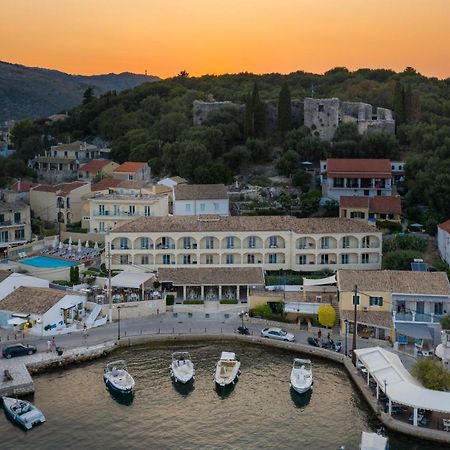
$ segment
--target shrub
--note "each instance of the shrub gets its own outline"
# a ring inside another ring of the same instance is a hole
[[[333,327],[336,321],[336,312],[334,308],[330,305],[324,305],[319,307],[318,314],[318,320],[321,325],[325,327]]]
[[[254,308],[251,311],[251,316],[265,318],[265,319],[269,319],[272,315],[272,311],[269,305],[267,304],[261,304],[263,305],[258,305]]]
[[[153,283],[153,287],[154,289],[158,289],[160,287],[161,283],[157,280],[156,279]]]
[[[387,220],[378,220],[376,223],[377,228],[381,229],[382,230],[386,230],[390,232],[391,233],[397,233],[402,231],[402,226],[400,223]]]
[[[185,300],[183,303],[186,305],[197,305],[204,304],[204,300]]]
[[[174,304],[175,296],[171,294],[167,294],[169,295],[166,295],[166,305],[168,306],[172,306]]]
[[[415,259],[423,259],[423,254],[419,252],[412,250],[397,250],[395,251],[389,252],[383,256],[383,269],[394,270],[411,270],[411,263]]]
[[[383,243],[383,251],[387,252],[399,250],[412,250],[422,252],[426,251],[427,245],[427,240],[416,236],[406,235],[397,235],[391,239],[385,239]]]
[[[448,314],[442,318],[440,322],[443,330],[450,330],[450,314]]]
[[[63,286],[67,286],[72,287],[73,285],[74,284],[70,281],[64,280],[53,280],[52,283],[55,284]]]
[[[435,362],[431,359],[425,358],[417,361],[412,368],[412,373],[426,388],[435,390],[444,391],[450,389],[450,372],[443,368],[441,364]]]
[[[238,300],[236,299],[221,299],[219,303],[222,304],[237,304],[238,302]]]

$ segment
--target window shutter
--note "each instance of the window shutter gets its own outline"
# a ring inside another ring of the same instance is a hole
[[[379,297],[379,304],[378,302],[379,306],[381,306],[383,305],[383,297]]]
[[[371,296],[369,299],[369,303],[371,307],[372,306],[374,305],[374,297]]]

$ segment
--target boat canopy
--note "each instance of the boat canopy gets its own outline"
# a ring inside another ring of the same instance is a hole
[[[221,355],[221,360],[235,360],[236,358],[236,357],[235,353],[231,352],[222,352]]]
[[[425,388],[413,377],[403,365],[399,357],[395,354],[380,347],[363,348],[354,351],[360,364],[364,365],[372,378],[376,381],[380,388],[386,395],[392,401],[396,403],[414,408],[450,414],[450,392],[437,391]]]

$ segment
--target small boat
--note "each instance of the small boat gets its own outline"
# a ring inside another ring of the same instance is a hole
[[[174,382],[185,384],[195,379],[195,369],[188,352],[174,352],[172,355],[172,362],[169,368],[171,377]]]
[[[134,390],[135,382],[131,375],[128,373],[126,363],[124,360],[119,360],[108,363],[104,370],[104,379],[105,383],[110,390],[116,393],[127,394],[131,394]]]
[[[216,365],[215,374],[214,380],[218,386],[223,387],[235,384],[240,374],[240,361],[233,352],[222,352],[220,359]]]
[[[305,359],[295,358],[294,361],[290,377],[290,385],[293,390],[300,394],[302,394],[310,390],[313,384],[312,367],[311,361],[309,359]]]
[[[7,415],[12,421],[28,430],[29,430],[36,425],[43,423],[46,419],[42,412],[31,403],[31,402],[8,397],[2,397],[4,409]]]
[[[360,446],[360,450],[388,450],[388,438],[383,435],[382,433],[378,432],[376,433],[362,432],[362,434]]]

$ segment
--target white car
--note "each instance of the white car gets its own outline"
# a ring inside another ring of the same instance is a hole
[[[270,328],[264,328],[261,332],[261,336],[264,337],[279,340],[291,342],[295,342],[295,336],[291,333],[289,333],[282,329],[280,328],[272,327]]]

